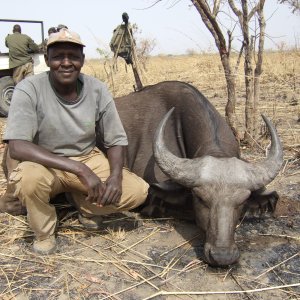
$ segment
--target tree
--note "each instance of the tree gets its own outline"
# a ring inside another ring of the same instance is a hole
[[[245,126],[244,141],[252,145],[255,140],[258,131],[257,126],[258,105],[260,90],[260,76],[262,72],[264,45],[265,28],[266,24],[264,16],[264,8],[265,0],[191,0],[192,4],[198,11],[205,25],[212,35],[219,53],[223,68],[227,85],[227,103],[225,109],[225,116],[228,123],[239,141],[241,138],[236,122],[235,108],[236,102],[236,71],[241,59],[244,54],[244,69],[246,96],[245,115]],[[237,25],[224,32],[224,27],[221,26],[222,22],[219,16],[224,8],[229,8],[231,17],[235,24],[239,24],[238,27],[243,37],[238,57],[235,68],[232,67],[231,55],[233,38],[233,34],[237,29]],[[278,0],[282,2],[298,3],[298,0]],[[164,0],[156,0],[154,5]],[[179,0],[173,0],[173,6]],[[227,33],[227,42],[225,36],[225,32]]]
[[[243,52],[245,58],[244,63],[245,85],[246,89],[245,124],[246,130],[244,136],[244,141],[251,144],[256,136],[257,132],[257,120],[260,85],[260,77],[262,70],[264,44],[265,22],[263,11],[265,0],[258,0],[256,4],[254,1],[242,0],[239,2],[232,0],[228,0],[229,7],[237,19],[243,38],[238,62]],[[240,136],[236,124],[235,112],[236,96],[236,72],[232,69],[230,60],[231,48],[233,37],[233,31],[227,30],[228,40],[227,43],[217,18],[219,13],[222,2],[219,0],[212,1],[210,5],[206,0],[191,0],[193,4],[199,13],[204,23],[213,36],[216,45],[218,49],[224,70],[227,86],[227,91],[228,97],[227,104],[225,108],[225,114],[228,124],[230,125],[239,140]],[[258,33],[254,35],[250,35],[250,24],[253,17],[257,17],[258,23]],[[255,58],[256,51],[256,42],[257,44],[257,55]],[[255,59],[255,69],[253,73],[254,65],[254,57]],[[240,8],[236,5],[240,2]]]
[[[217,16],[219,12],[220,6],[220,1],[218,0],[214,1],[211,8],[205,0],[191,0],[193,4],[199,13],[204,23],[214,38],[217,49],[218,49],[224,71],[227,85],[227,103],[225,109],[225,115],[227,122],[230,126],[234,132],[239,141],[240,137],[236,124],[235,108],[236,100],[236,86],[235,73],[231,65],[230,58],[231,48],[231,44],[232,40],[230,31],[228,31],[228,43],[227,43],[222,31],[217,20]]]
[[[246,124],[245,123],[246,131],[244,137],[245,142],[252,144],[257,135],[257,124],[258,106],[260,90],[260,78],[262,70],[264,46],[265,26],[266,26],[263,11],[265,0],[259,0],[257,4],[248,12],[248,0],[241,0],[241,9],[237,8],[233,0],[228,0],[229,4],[233,12],[238,18],[243,35],[243,42],[245,59],[244,64],[245,83],[246,91],[245,120]],[[258,24],[258,34],[250,36],[249,27],[250,20],[252,19],[255,14],[257,14]],[[254,74],[253,71],[254,63],[252,59],[256,58]],[[257,56],[256,53],[256,49],[255,45],[258,38]]]

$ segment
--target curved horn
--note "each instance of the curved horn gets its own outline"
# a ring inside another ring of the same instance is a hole
[[[167,148],[165,144],[163,136],[166,125],[168,120],[173,112],[175,108],[173,107],[164,117],[160,123],[154,137],[153,148],[154,156],[157,163],[163,172],[176,182],[183,185],[187,187],[192,187],[196,186],[199,181],[199,177],[194,175],[198,174],[202,163],[201,158],[197,159],[197,165],[193,160],[185,158],[180,158],[171,153]]]
[[[176,182],[190,188],[197,186],[204,179],[203,176],[212,179],[216,176],[214,170],[219,170],[218,175],[226,181],[227,179],[232,183],[243,186],[251,190],[256,190],[270,183],[276,176],[280,170],[283,160],[283,152],[281,143],[279,137],[273,124],[263,114],[262,116],[271,134],[271,147],[267,157],[264,161],[256,163],[248,163],[235,158],[235,164],[232,158],[217,158],[205,156],[201,158],[188,159],[177,157],[168,150],[164,142],[163,135],[166,124],[175,108],[172,108],[163,118],[159,125],[154,138],[153,149],[155,160],[163,172]],[[228,172],[231,172],[231,176],[228,177]]]
[[[275,178],[279,172],[281,168],[283,161],[283,151],[280,139],[278,135],[274,125],[272,123],[267,117],[262,114],[262,118],[266,124],[271,135],[271,147],[269,153],[264,161],[248,165],[249,173],[250,186],[249,187],[250,189],[255,190],[264,186],[271,182]]]

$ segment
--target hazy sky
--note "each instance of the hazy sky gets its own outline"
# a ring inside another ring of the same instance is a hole
[[[15,0],[10,2],[6,0],[1,2],[1,13],[0,18],[5,19],[36,20],[44,21],[45,37],[49,27],[64,23],[71,29],[79,33],[86,46],[85,51],[87,58],[99,57],[95,48],[109,49],[108,45],[114,28],[122,22],[121,14],[126,11],[129,15],[131,23],[136,23],[142,32],[139,36],[148,39],[155,39],[157,44],[153,54],[185,54],[187,49],[193,49],[198,52],[216,49],[210,33],[203,24],[199,14],[191,4],[191,0],[163,0],[153,7],[149,8],[156,0],[54,0],[47,1],[39,0]],[[276,48],[276,44],[283,42],[291,46],[299,45],[300,39],[300,16],[293,15],[286,5],[278,5],[276,0],[266,0],[265,9],[265,17],[267,21],[266,32],[268,36],[266,40],[266,48]],[[38,25],[29,25],[20,23],[23,33],[30,35],[36,43],[41,43],[41,34]],[[12,32],[13,23],[4,23],[0,22],[0,52],[8,52],[4,44],[5,35]],[[233,29],[234,25],[227,17],[226,10],[222,15],[224,19],[223,23]],[[239,39],[238,34],[234,38]],[[176,5],[172,6],[175,1]]]

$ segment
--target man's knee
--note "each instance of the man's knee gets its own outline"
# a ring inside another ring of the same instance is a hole
[[[139,177],[133,173],[130,172],[126,170],[126,171],[123,176],[124,176],[124,180],[123,191],[122,200],[123,200],[120,206],[129,206],[131,207],[127,209],[132,209],[142,204],[146,199],[148,194],[149,184]]]
[[[9,184],[15,186],[15,196],[21,198],[23,197],[20,195],[31,195],[35,193],[40,190],[46,190],[50,192],[50,187],[53,181],[53,175],[46,168],[41,165],[35,163],[29,162],[24,162],[20,163],[16,169],[14,169],[9,178]]]
[[[142,204],[146,199],[148,195],[149,184],[145,182],[141,183],[136,189],[134,193],[135,201],[135,207],[136,207]]]

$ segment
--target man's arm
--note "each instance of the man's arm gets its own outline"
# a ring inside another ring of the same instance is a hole
[[[29,36],[28,41],[28,48],[33,52],[31,53],[35,53],[39,51],[39,47]]]
[[[42,165],[48,168],[52,168],[61,170],[72,173],[78,176],[79,180],[86,186],[88,195],[87,200],[94,202],[101,202],[98,200],[102,198],[105,186],[92,170],[84,164],[70,159],[69,158],[56,155],[39,146],[28,141],[20,140],[9,140],[9,149],[11,158],[21,161],[29,161],[37,163]]]
[[[5,45],[8,49],[7,37],[10,35],[7,35],[6,39],[5,37]]]
[[[116,204],[120,201],[122,193],[122,169],[124,165],[125,148],[128,144],[127,136],[116,108],[115,103],[112,99],[105,107],[103,115],[96,125],[96,132],[106,153],[110,167],[110,174],[105,183],[105,192],[102,200],[97,204],[100,205]],[[106,88],[103,88],[103,98],[113,98]]]

